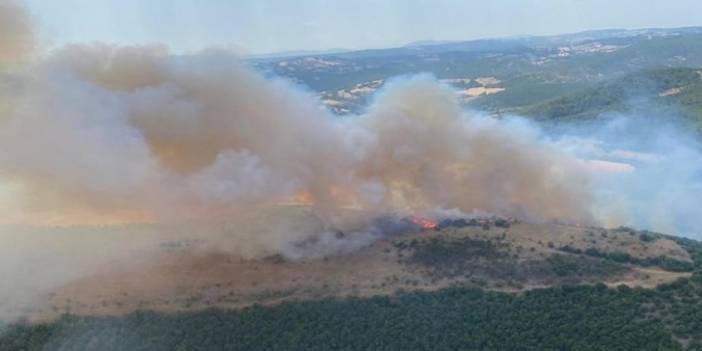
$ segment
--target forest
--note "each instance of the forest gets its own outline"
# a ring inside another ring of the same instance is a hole
[[[609,288],[602,284],[591,286],[566,286],[532,290],[520,295],[460,288],[452,288],[436,292],[402,293],[394,297],[359,298],[289,303],[273,307],[256,306],[239,311],[210,310],[190,313],[166,314],[151,312],[137,312],[124,317],[82,317],[66,315],[54,323],[38,325],[16,324],[8,328],[0,338],[0,350],[367,350],[371,349],[394,350],[657,350],[702,350],[702,276],[696,275],[694,279],[687,279],[652,290],[625,287]]]

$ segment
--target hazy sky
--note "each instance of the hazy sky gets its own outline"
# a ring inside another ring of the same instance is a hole
[[[392,0],[384,1],[362,0],[57,0],[25,0],[39,25],[42,37],[50,45],[59,45],[68,42],[103,41],[127,44],[160,42],[168,44],[177,52],[195,50],[209,46],[235,47],[250,53],[257,53],[304,49],[347,48],[363,48],[397,46],[418,40],[455,40],[527,34],[552,34],[602,28],[675,27],[702,25],[702,0],[469,0]]]

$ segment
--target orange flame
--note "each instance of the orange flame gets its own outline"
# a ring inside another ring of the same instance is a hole
[[[412,216],[410,218],[413,223],[419,226],[423,229],[435,229],[438,227],[438,223],[436,221],[429,219]]]

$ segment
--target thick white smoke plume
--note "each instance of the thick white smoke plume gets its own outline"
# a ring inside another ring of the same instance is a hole
[[[587,176],[578,161],[539,141],[537,133],[468,115],[461,110],[452,90],[425,76],[397,81],[380,94],[366,115],[339,120],[321,108],[315,97],[281,81],[264,79],[230,54],[215,51],[191,56],[173,56],[161,47],[117,47],[106,45],[64,47],[22,71],[4,76],[15,83],[2,86],[3,114],[0,131],[0,179],[13,186],[18,218],[5,214],[5,222],[53,223],[66,224],[142,221],[166,222],[236,215],[264,206],[290,202],[310,204],[324,221],[334,221],[342,210],[354,209],[374,214],[397,211],[420,213],[438,208],[454,208],[467,212],[482,210],[500,215],[536,219],[558,219],[581,222],[590,220]]]
[[[12,0],[0,0],[0,67],[5,64],[11,64],[21,62],[29,57],[34,47],[33,32],[30,17],[21,5]]]
[[[213,50],[191,55],[174,55],[162,46],[119,47],[107,44],[75,45],[48,52],[37,52],[29,16],[13,1],[0,0],[0,267],[5,279],[0,298],[7,306],[72,279],[119,260],[139,262],[164,240],[207,238],[211,247],[249,258],[280,254],[289,258],[316,257],[357,249],[380,237],[372,221],[387,214],[486,213],[536,221],[553,220],[611,225],[634,224],[677,233],[697,230],[691,219],[700,217],[692,195],[700,194],[700,149],[683,146],[679,140],[642,138],[637,145],[618,145],[622,131],[573,132],[555,142],[543,136],[538,129],[519,119],[497,120],[470,114],[461,108],[452,89],[427,76],[398,79],[386,85],[365,114],[341,119],[326,111],[315,96],[286,81],[266,79],[230,53]],[[101,230],[71,226],[145,222],[157,225],[116,227]],[[47,225],[63,225],[64,229],[36,228]],[[649,151],[637,146],[653,142]]]
[[[36,223],[44,218],[67,223],[144,220],[160,221],[231,213],[258,206],[296,200],[314,206],[322,216],[333,216],[338,209],[353,208],[376,212],[398,210],[420,212],[436,208],[455,208],[468,212],[478,209],[502,215],[540,219],[589,220],[587,178],[575,160],[538,141],[537,135],[465,115],[450,89],[425,76],[396,82],[381,93],[367,115],[339,121],[320,108],[316,98],[282,81],[264,79],[228,53],[211,52],[188,56],[172,56],[162,47],[118,47],[100,44],[67,47],[5,76],[2,91],[3,112],[0,133],[0,178],[14,187],[13,201],[24,206],[18,210],[24,220]]]
[[[467,213],[478,211],[533,220],[591,221],[588,175],[582,162],[543,142],[534,129],[468,115],[462,110],[452,90],[427,76],[397,80],[380,93],[366,115],[340,119],[326,111],[315,96],[285,81],[265,79],[232,54],[213,50],[177,57],[161,46],[121,47],[105,44],[75,45],[43,53],[36,52],[28,16],[14,3],[1,1],[0,14],[3,37],[0,41],[0,180],[0,225],[0,249],[6,288],[0,291],[5,306],[21,306],[27,299],[114,262],[139,262],[156,254],[152,250],[165,240],[204,238],[209,249],[224,250],[246,258],[282,254],[288,258],[315,257],[352,250],[376,240],[380,235],[372,220],[387,214],[426,214],[446,209]],[[100,230],[74,226],[145,222],[158,223],[148,227],[131,226]],[[65,229],[36,229],[44,225],[63,225]]]

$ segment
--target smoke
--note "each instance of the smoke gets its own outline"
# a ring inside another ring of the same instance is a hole
[[[589,221],[587,179],[576,160],[541,142],[535,130],[464,114],[450,89],[425,76],[395,81],[377,99],[366,115],[340,121],[321,108],[316,98],[284,81],[264,79],[228,52],[210,52],[186,56],[172,56],[163,47],[118,47],[100,44],[65,47],[13,77],[21,83],[2,87],[6,105],[0,135],[0,177],[17,189],[13,201],[24,205],[20,213],[34,223],[42,221],[42,214],[51,213],[52,219],[66,225],[112,218],[116,221],[146,220],[159,222],[238,211],[300,198],[330,219],[340,209],[353,208],[369,211],[397,211],[420,212],[438,208],[455,208],[468,212],[478,209],[511,217]]]
[[[21,5],[13,0],[0,0],[0,33],[3,33],[0,37],[0,68],[5,64],[13,64],[24,60],[28,58],[34,48],[33,33],[30,17]]]
[[[315,95],[282,79],[266,79],[230,53],[213,49],[190,55],[173,55],[163,46],[121,47],[107,44],[70,45],[0,70],[0,225],[1,258],[6,288],[0,290],[0,315],[12,314],[65,283],[99,271],[160,258],[163,241],[202,240],[201,250],[223,251],[246,259],[280,254],[290,259],[317,257],[348,252],[367,245],[385,235],[376,218],[387,215],[430,214],[443,209],[469,213],[479,211],[532,220],[591,222],[589,180],[582,163],[545,142],[534,127],[467,114],[461,109],[453,91],[430,76],[402,78],[388,85],[365,114],[341,120],[323,108]],[[30,37],[21,33],[2,49],[13,54],[32,46]],[[23,23],[27,16],[6,5],[0,15]],[[146,227],[100,226],[131,223],[152,223]]]
[[[341,230],[355,232],[383,213],[424,213],[438,209],[456,209],[467,213],[480,210],[504,216],[535,220],[591,221],[588,176],[580,161],[543,142],[537,130],[527,125],[469,115],[461,109],[452,90],[427,76],[398,79],[379,94],[366,115],[339,120],[322,108],[315,96],[282,80],[266,80],[229,53],[212,51],[186,56],[173,56],[164,47],[121,47],[97,44],[68,46],[12,75],[20,83],[5,86],[1,93],[7,105],[0,130],[0,178],[13,191],[4,207],[16,207],[2,216],[5,223],[76,225],[133,222],[224,222],[235,240],[231,249],[248,258],[277,252],[311,236]],[[247,225],[257,212],[282,203],[310,205],[319,223],[318,229],[294,230],[299,226],[292,217],[269,216],[253,222],[279,223],[264,229]],[[334,253],[339,243],[331,243]]]
[[[74,226],[62,228],[27,226],[0,226],[0,274],[4,281],[0,289],[0,321],[35,315],[38,308],[49,308],[47,293],[56,289],[73,280],[84,277],[117,264],[128,264],[133,265],[146,264],[148,259],[154,256],[154,249],[163,238],[157,235],[155,228],[142,225],[131,225],[102,227],[80,227]]]
[[[570,128],[557,138],[556,143],[561,150],[587,161],[592,174],[593,214],[603,225],[612,227],[622,225],[696,238],[702,233],[702,223],[699,219],[700,211],[696,203],[702,194],[702,146],[699,141],[699,135],[689,129],[689,124],[669,110],[662,114],[659,110],[652,114],[641,111],[625,115],[620,114],[603,116],[594,122]]]
[[[0,315],[23,312],[16,309],[71,280],[120,264],[142,264],[161,255],[163,242],[197,242],[199,250],[223,251],[246,259],[280,254],[289,259],[312,258],[353,251],[405,226],[399,219],[411,214],[436,218],[482,213],[535,221],[557,220],[584,224],[627,225],[692,236],[701,231],[697,202],[702,195],[702,147],[674,125],[622,116],[586,128],[581,125],[557,136],[545,135],[537,126],[517,117],[494,119],[462,109],[453,90],[427,75],[397,78],[385,85],[363,115],[338,118],[325,109],[314,94],[281,79],[266,79],[228,51],[210,50],[188,55],[173,55],[163,46],[72,45],[38,55],[29,16],[13,1],[0,0],[0,157],[0,267],[5,285],[0,290]]]
[[[163,46],[70,45],[32,58],[35,45],[28,15],[16,3],[0,0],[0,60],[13,64],[0,67],[0,223],[29,225],[36,227],[0,226],[0,239],[5,252],[0,259],[8,288],[0,290],[1,301],[9,301],[41,292],[111,264],[151,256],[160,242],[195,237],[207,239],[206,250],[223,250],[248,259],[280,254],[293,259],[349,252],[377,240],[383,233],[378,217],[448,213],[485,213],[534,221],[555,220],[589,224],[601,220],[608,223],[620,215],[622,223],[639,220],[631,203],[636,202],[637,184],[650,184],[651,177],[669,183],[661,173],[639,164],[689,160],[688,149],[679,149],[663,162],[657,156],[620,149],[602,158],[603,146],[588,136],[577,136],[580,144],[552,141],[536,127],[518,118],[498,120],[463,111],[452,89],[429,76],[403,77],[386,84],[363,115],[340,119],[323,108],[315,95],[284,80],[265,78],[229,52],[214,49],[188,55],[173,55]],[[659,192],[660,210],[678,211],[674,199],[686,190],[680,186]],[[146,222],[153,226],[100,228],[75,226]],[[599,177],[603,168],[641,181]],[[654,225],[666,225],[666,212],[657,217],[642,215]],[[691,167],[681,174],[692,176],[697,170]],[[62,225],[62,230],[35,226]],[[621,193],[616,186],[632,188]],[[628,157],[632,163],[616,162]],[[582,146],[568,151],[568,145]]]

